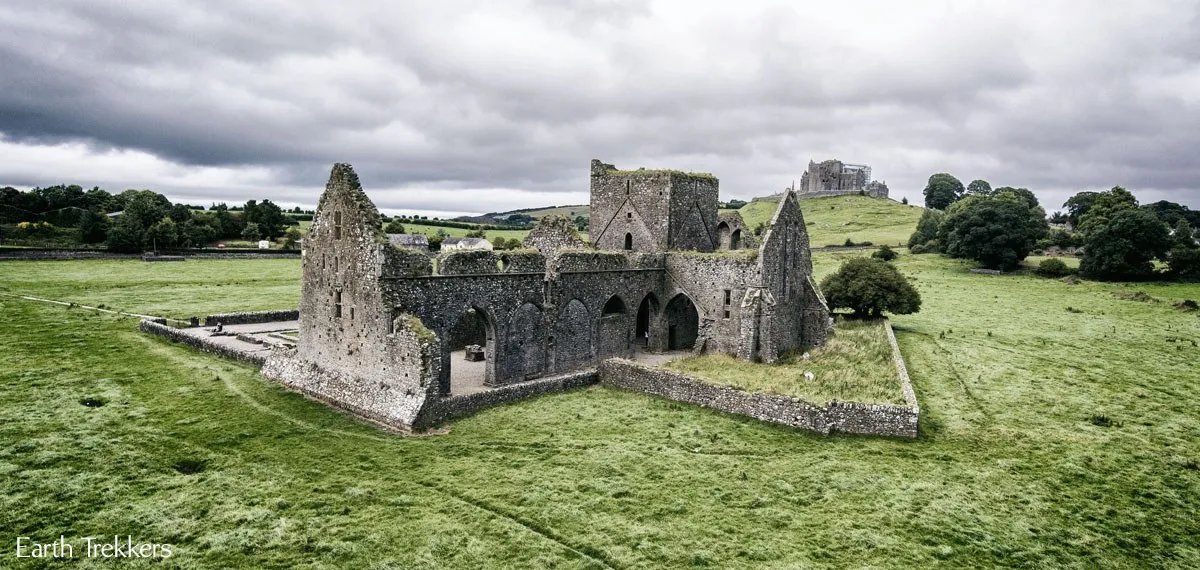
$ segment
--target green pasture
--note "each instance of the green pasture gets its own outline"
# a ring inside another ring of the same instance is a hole
[[[1173,305],[1183,299],[1200,299],[1200,285],[1067,283],[1025,275],[972,275],[965,264],[932,255],[903,255],[896,265],[915,280],[925,303],[921,313],[893,318],[922,409],[921,436],[915,440],[844,436],[825,437],[631,393],[595,387],[494,408],[452,423],[447,433],[414,438],[386,434],[264,380],[251,368],[138,333],[135,320],[0,295],[0,540],[0,568],[56,568],[55,561],[16,561],[12,548],[16,535],[40,540],[117,534],[174,545],[175,555],[164,563],[120,560],[121,568],[962,568],[1200,568],[1200,318]],[[174,316],[296,306],[299,286],[297,260],[199,260],[157,264],[123,261],[0,262],[0,293],[18,293]],[[823,276],[857,252],[816,253],[816,269]],[[1116,294],[1141,291],[1152,300],[1127,301]]]

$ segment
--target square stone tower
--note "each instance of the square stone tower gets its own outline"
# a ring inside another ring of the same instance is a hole
[[[654,252],[677,250],[713,251],[717,245],[719,180],[708,173],[691,173],[673,170],[641,170],[623,171],[597,160],[592,160],[591,166],[589,234],[592,242],[600,249]]]

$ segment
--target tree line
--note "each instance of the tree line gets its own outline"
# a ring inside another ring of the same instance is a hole
[[[114,195],[97,187],[85,191],[79,185],[58,185],[24,191],[9,187],[0,189],[0,238],[75,244],[103,245],[111,251],[131,253],[155,249],[188,248],[202,247],[215,240],[240,238],[250,240],[285,238],[284,247],[293,247],[300,238],[299,217],[312,215],[295,208],[291,215],[269,200],[250,200],[242,205],[213,204],[210,208],[172,202],[161,194],[148,190],[131,189]]]
[[[1133,194],[1120,186],[1101,192],[1087,191],[1077,193],[1063,204],[1064,211],[1048,218],[1032,192],[1024,188],[1003,187],[994,189],[985,180],[976,180],[965,186],[948,172],[931,175],[924,190],[926,208],[907,244],[913,253],[935,252],[958,258],[972,259],[989,268],[1007,270],[1016,268],[1031,252],[1052,247],[1075,248],[1081,251],[1080,274],[1092,280],[1127,281],[1164,278],[1200,280],[1200,250],[1195,229],[1200,222],[1200,212],[1165,200],[1142,206]],[[1165,264],[1165,270],[1156,270],[1155,261]],[[1062,226],[1052,230],[1051,223]]]

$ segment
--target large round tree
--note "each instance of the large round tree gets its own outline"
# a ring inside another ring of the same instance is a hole
[[[923,191],[926,207],[940,210],[944,210],[962,197],[965,190],[963,184],[955,177],[947,173],[938,173],[932,175],[928,180],[927,185]]]
[[[1173,243],[1167,226],[1152,213],[1146,210],[1130,208],[1118,211],[1102,224],[1097,224],[1087,236],[1084,255],[1080,264],[1080,271],[1085,277],[1102,280],[1140,280],[1152,277],[1154,273],[1152,261],[1156,258],[1164,258]]]
[[[826,277],[821,284],[821,288],[831,309],[844,308],[852,309],[856,318],[879,318],[884,311],[895,314],[908,314],[918,312],[921,304],[920,295],[908,280],[894,266],[879,259],[867,258],[855,258],[844,263],[837,272]]]
[[[1036,241],[1048,235],[1048,228],[1044,211],[1039,207],[1033,207],[1022,197],[1010,192],[999,192],[991,196],[970,196],[952,205],[939,227],[939,241],[945,253],[953,257],[977,260],[992,269],[1013,269],[1034,249]]]

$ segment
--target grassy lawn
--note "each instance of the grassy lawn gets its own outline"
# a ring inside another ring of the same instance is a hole
[[[1200,299],[1200,285],[1068,283],[1022,275],[975,275],[960,263],[931,255],[903,255],[896,264],[916,279],[925,303],[922,312],[893,319],[922,407],[922,436],[913,441],[840,435],[828,438],[644,396],[598,388],[530,400],[456,421],[447,435],[408,438],[386,435],[262,380],[254,369],[139,334],[134,320],[0,296],[0,480],[0,567],[52,568],[52,563],[17,565],[11,546],[17,534],[41,539],[119,534],[175,546],[168,568],[950,568],[1200,568],[1200,372],[1200,317],[1171,307],[1180,298]],[[294,307],[298,293],[297,260],[189,261],[177,264],[97,261],[0,263],[0,288],[179,316],[215,311]],[[828,273],[852,253],[815,253],[817,272]],[[1120,300],[1113,293],[1144,291],[1163,303]],[[106,402],[101,408],[80,405],[86,397]],[[185,465],[203,465],[198,474],[179,473]]]
[[[764,392],[800,398],[820,406],[831,400],[849,401],[865,403],[904,403],[900,390],[900,382],[882,322],[858,321],[839,319],[835,325],[835,334],[826,345],[809,351],[811,361],[804,362],[799,354],[791,355],[781,366],[747,362],[725,355],[709,355],[685,358],[668,363],[666,367],[715,383],[733,386],[754,392]],[[805,380],[805,371],[814,373],[814,381]]]
[[[906,243],[912,233],[921,214],[921,208],[902,204],[891,200],[857,196],[841,196],[800,200],[800,206],[804,214],[812,246],[843,245],[847,238],[857,242],[870,241],[877,245],[889,244],[894,245]],[[778,205],[778,201],[752,201],[738,210],[750,228],[754,228],[760,222],[769,223]]]

